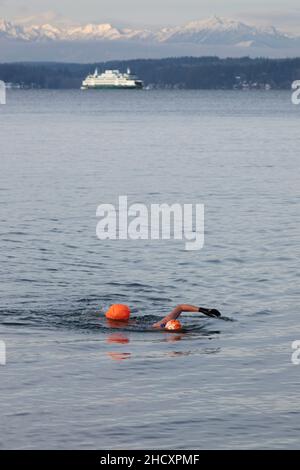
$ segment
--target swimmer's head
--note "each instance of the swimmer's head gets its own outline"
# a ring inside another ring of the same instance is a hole
[[[128,321],[130,317],[130,310],[128,306],[127,305],[117,304],[113,304],[105,314],[106,318],[110,320],[123,321]]]
[[[171,331],[178,331],[182,329],[182,325],[181,325],[180,321],[176,320],[171,320],[166,324],[165,329]]]

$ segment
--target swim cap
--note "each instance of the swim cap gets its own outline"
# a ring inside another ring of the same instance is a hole
[[[181,325],[180,321],[176,320],[171,320],[166,324],[165,328],[168,330],[180,330],[182,329],[182,325]]]
[[[106,313],[105,315],[108,319],[112,320],[121,321],[128,321],[130,317],[130,310],[128,306],[119,304],[114,304],[116,305],[112,305]]]

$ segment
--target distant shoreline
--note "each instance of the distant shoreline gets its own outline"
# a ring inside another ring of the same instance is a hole
[[[144,81],[146,87],[154,89],[201,89],[214,90],[247,89],[290,89],[293,80],[300,80],[300,58],[285,59],[251,58],[247,57],[239,58],[197,57],[180,57],[176,58],[122,60],[87,64],[55,62],[26,62],[0,63],[0,79],[10,84],[11,88],[40,89],[79,89],[82,81],[88,73],[92,72],[97,66],[99,71],[111,68],[123,71],[128,67]]]

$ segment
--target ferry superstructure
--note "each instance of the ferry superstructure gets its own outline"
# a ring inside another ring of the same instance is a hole
[[[127,73],[122,73],[118,70],[107,70],[103,73],[99,74],[97,68],[94,73],[87,76],[82,83],[81,90],[96,89],[143,89],[143,84],[142,80],[139,80],[136,76],[131,74],[130,69],[127,70]]]

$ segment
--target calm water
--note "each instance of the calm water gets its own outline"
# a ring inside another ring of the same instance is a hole
[[[291,363],[291,343],[299,338],[299,135],[300,108],[292,105],[289,92],[218,92],[158,91],[144,92],[16,91],[8,93],[8,104],[0,108],[1,165],[0,180],[0,338],[7,344],[7,366],[0,366],[0,448],[162,449],[247,448],[299,448],[300,416],[299,384],[300,368]],[[99,241],[96,237],[96,209],[99,203],[117,203],[119,195],[128,195],[129,203],[205,203],[205,247],[199,252],[186,252],[182,241]],[[230,321],[209,319],[187,314],[183,319],[186,332],[182,334],[149,331],[148,326],[178,303],[185,302],[219,308]],[[128,303],[140,321],[115,330],[104,320],[103,313],[111,303]]]

